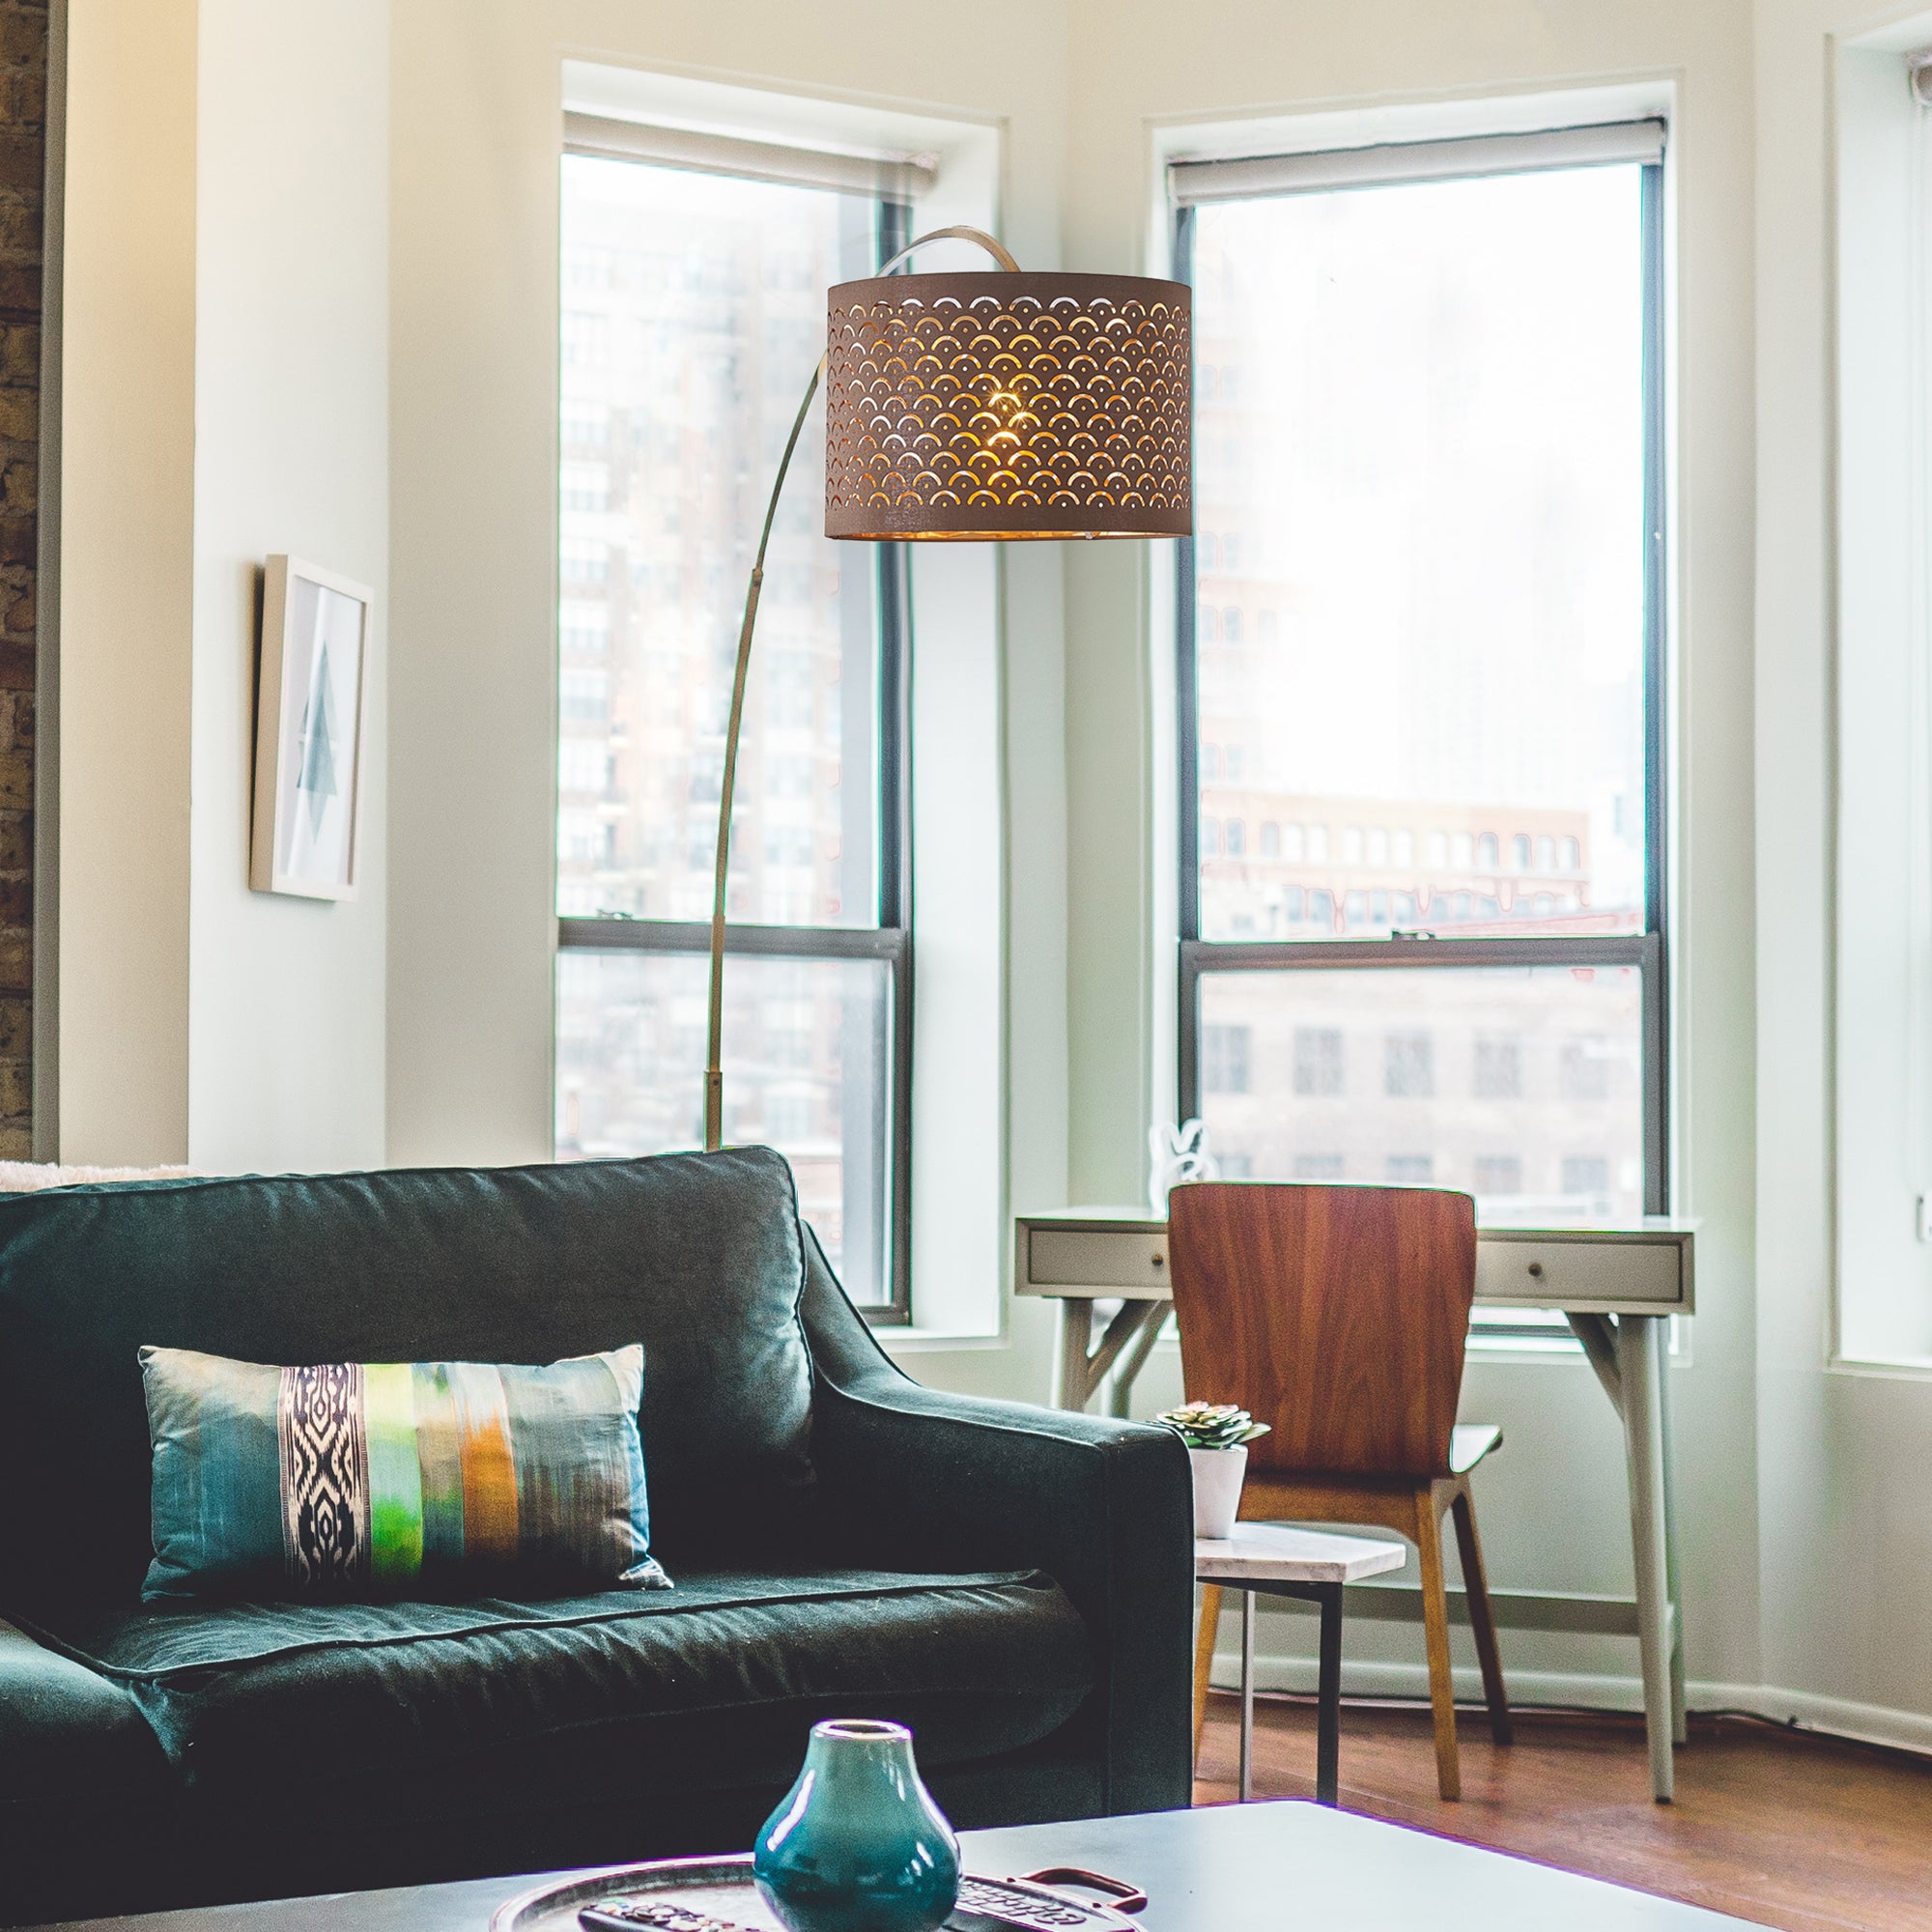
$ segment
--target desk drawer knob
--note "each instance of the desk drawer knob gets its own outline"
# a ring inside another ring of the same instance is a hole
[[[1540,1280],[1544,1277],[1544,1266],[1540,1261],[1532,1261],[1527,1265],[1527,1272],[1533,1279]]]
[[[1161,1268],[1165,1264],[1165,1256],[1160,1253],[1154,1253],[1151,1259],[1152,1267]]]

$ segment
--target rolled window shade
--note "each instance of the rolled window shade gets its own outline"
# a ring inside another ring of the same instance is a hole
[[[568,111],[564,115],[565,153],[641,162],[910,202],[931,189],[937,170],[927,157],[906,155],[867,156],[790,147]]]
[[[1649,119],[1569,128],[1227,159],[1177,160],[1169,165],[1170,193],[1177,206],[1465,177],[1627,163],[1655,164],[1664,156],[1665,125],[1662,120]]]

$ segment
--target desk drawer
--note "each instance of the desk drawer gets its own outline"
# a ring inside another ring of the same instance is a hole
[[[1027,1273],[1029,1284],[1044,1287],[1099,1287],[1128,1290],[1168,1290],[1167,1243],[1162,1235],[1036,1227],[1029,1231]]]
[[[1558,1239],[1498,1239],[1487,1230],[1477,1245],[1476,1293],[1481,1300],[1551,1305],[1582,1304],[1597,1301],[1680,1305],[1686,1300],[1681,1245],[1674,1240]]]

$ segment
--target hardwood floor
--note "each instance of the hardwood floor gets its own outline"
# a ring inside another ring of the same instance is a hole
[[[1464,1711],[1460,1727],[1463,1798],[1454,1804],[1437,1800],[1429,1712],[1350,1704],[1342,1714],[1341,1805],[1796,1932],[1932,1932],[1932,1761],[1742,1719],[1692,1718],[1690,1743],[1677,1753],[1677,1802],[1662,1806],[1650,1800],[1640,1720],[1518,1711],[1514,1747],[1494,1747],[1480,1718]],[[1256,1797],[1312,1796],[1315,1744],[1313,1705],[1300,1699],[1257,1699],[1254,1787]],[[1229,1803],[1236,1796],[1238,1706],[1232,1693],[1211,1695],[1195,1803]]]

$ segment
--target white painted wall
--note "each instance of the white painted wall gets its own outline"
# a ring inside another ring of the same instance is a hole
[[[185,1160],[187,1149],[189,792],[194,404],[196,45],[194,6],[150,0],[93,0],[70,9],[60,545],[61,678],[57,753],[62,786],[57,997],[61,1018],[59,1117],[67,1159],[135,1164]]]
[[[259,0],[201,0],[194,283],[196,287],[188,1161],[211,1170],[380,1166],[384,1156],[384,961],[387,894],[385,647],[388,558],[387,0],[333,0],[326,9]],[[275,551],[298,555],[374,588],[357,897],[336,903],[251,892],[246,885],[261,560]]]
[[[271,1168],[353,1166],[384,1156],[384,731],[382,663],[387,546],[387,0],[347,0],[323,11],[232,0],[80,0],[70,13],[60,531],[59,874],[60,1156],[71,1161]],[[272,549],[305,554],[377,586],[362,897],[329,906],[250,894],[245,884],[253,731],[256,565]]]
[[[1769,880],[1757,928],[1756,994],[1762,1040],[1757,1131],[1759,1494],[1765,1678],[1855,1706],[1932,1714],[1932,1636],[1921,1609],[1932,1590],[1932,1530],[1919,1475],[1932,1416],[1926,1375],[1831,1366],[1834,1160],[1855,1157],[1833,1139],[1834,1076],[1863,1083],[1870,1067],[1833,1064],[1834,1007],[1851,993],[1832,973],[1836,772],[1833,742],[1838,524],[1834,513],[1833,151],[1834,40],[1911,16],[1830,0],[1759,0],[1756,327],[1759,375],[1757,494],[1758,668],[1755,713],[1758,846]],[[1905,1041],[1879,1038],[1861,1050],[1903,1058]],[[1849,561],[1867,530],[1846,529]],[[1853,741],[1846,759],[1878,753]],[[1909,43],[1932,42],[1929,22]]]

